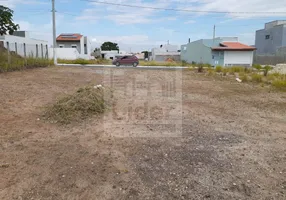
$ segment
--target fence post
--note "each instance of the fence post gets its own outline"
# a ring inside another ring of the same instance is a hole
[[[8,66],[10,66],[11,62],[10,49],[9,42],[7,42],[7,54],[8,58],[7,56],[8,61],[7,59],[8,63]]]

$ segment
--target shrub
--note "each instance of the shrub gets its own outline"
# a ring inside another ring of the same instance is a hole
[[[266,66],[263,68],[264,72],[264,76],[267,76],[268,72],[273,69],[272,67],[267,65],[268,66]]]
[[[223,67],[221,66],[216,66],[215,69],[215,71],[220,73],[221,72],[223,71]]]
[[[201,63],[199,64],[198,65],[198,72],[201,73],[203,72],[203,67],[205,66]]]
[[[223,72],[222,70],[223,74],[223,76],[226,76],[228,72],[228,69],[227,68],[223,68]]]
[[[261,70],[262,68],[262,66],[258,64],[253,64],[253,68],[258,69],[256,70]]]
[[[101,87],[100,88],[88,87],[78,89],[74,94],[59,99],[56,103],[52,105],[47,107],[44,114],[44,118],[49,121],[62,124],[67,124],[78,121],[83,120],[93,115],[99,114],[104,112],[108,107],[111,103],[112,97],[112,93],[109,89]]]
[[[254,73],[255,74],[252,74],[251,78],[253,82],[262,82],[262,75]]]
[[[282,91],[286,91],[286,80],[276,80],[272,82],[272,86],[273,86],[278,89]]]

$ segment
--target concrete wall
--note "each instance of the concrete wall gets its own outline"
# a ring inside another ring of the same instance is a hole
[[[26,37],[22,37],[11,35],[2,35],[4,36],[0,36],[0,41],[2,41],[4,45],[4,47],[10,50],[11,51],[13,51],[19,55],[25,57],[36,57],[40,58],[48,56],[47,54],[48,50],[48,42],[46,41],[33,39]]]
[[[248,66],[252,66],[253,60],[253,51],[225,51],[224,54],[224,65],[227,66],[235,66],[239,65]]]
[[[266,54],[272,55],[276,53],[277,49],[278,48],[282,46],[286,46],[286,25],[279,25],[271,28],[263,29],[256,31],[255,43],[255,47],[258,49],[256,51],[257,55],[268,55]],[[269,35],[269,39],[266,39],[266,35]]]
[[[73,48],[57,48],[56,50],[56,54],[58,59],[63,59],[74,60],[79,58],[80,56],[79,51],[78,53],[77,49]],[[49,58],[52,59],[53,57],[53,48],[49,48]]]

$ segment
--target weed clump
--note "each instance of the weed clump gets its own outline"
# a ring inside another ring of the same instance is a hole
[[[215,71],[220,73],[221,72],[223,71],[223,67],[221,66],[216,66],[215,69]]]
[[[252,74],[251,78],[253,82],[262,82],[262,75],[254,73],[255,74]]]
[[[108,107],[112,102],[112,92],[110,89],[101,87],[94,87],[88,86],[90,87],[79,88],[74,94],[66,96],[60,99],[52,105],[47,107],[44,114],[44,118],[49,121],[55,123],[65,124],[69,124],[73,122],[77,122],[85,119],[91,116],[99,114],[104,113]]]
[[[282,91],[285,91],[286,93],[286,80],[276,80],[272,82],[272,86]]]

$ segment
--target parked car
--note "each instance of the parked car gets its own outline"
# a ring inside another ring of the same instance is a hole
[[[119,67],[121,65],[132,65],[133,67],[137,67],[137,66],[139,63],[139,61],[137,57],[132,55],[133,56],[129,56],[117,57],[117,58],[113,60],[112,64],[117,66]]]

